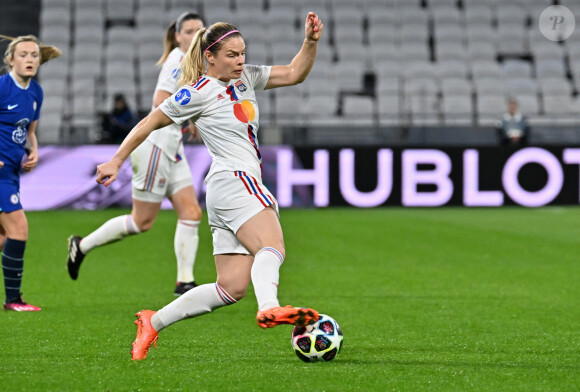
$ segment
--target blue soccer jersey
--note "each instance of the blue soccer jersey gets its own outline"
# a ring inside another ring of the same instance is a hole
[[[0,183],[18,183],[21,163],[24,154],[29,124],[38,119],[40,114],[43,98],[43,91],[39,84],[32,78],[27,88],[23,88],[20,84],[18,84],[11,73],[4,75],[0,76],[0,161],[4,162],[4,167],[0,169]]]

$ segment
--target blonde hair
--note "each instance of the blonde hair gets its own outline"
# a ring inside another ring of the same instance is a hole
[[[179,46],[179,44],[175,37],[175,32],[181,32],[182,26],[185,21],[192,20],[200,20],[204,26],[205,24],[203,18],[199,14],[190,12],[183,13],[174,21],[171,24],[167,29],[165,33],[164,44],[164,51],[162,55],[158,61],[157,61],[156,65],[160,66],[164,63],[172,50]]]
[[[219,21],[208,28],[203,28],[198,31],[194,37],[190,46],[184,58],[181,63],[181,69],[182,73],[179,82],[180,85],[191,84],[196,80],[206,71],[205,58],[205,51],[209,49],[212,54],[216,55],[223,45],[223,42],[232,37],[241,37],[240,33],[236,31],[223,40],[221,40],[225,35],[237,29],[233,25]]]
[[[32,35],[28,35],[16,37],[12,37],[3,35],[0,35],[0,39],[10,40],[11,41],[6,50],[4,56],[3,61],[7,69],[11,71],[11,67],[9,63],[10,60],[13,59],[16,48],[17,45],[22,42],[33,42],[39,46],[40,54],[40,64],[44,64],[44,63],[61,55],[61,51],[57,47],[48,45],[41,44],[36,36]]]

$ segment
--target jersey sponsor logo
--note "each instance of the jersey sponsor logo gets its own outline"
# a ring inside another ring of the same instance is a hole
[[[15,205],[19,203],[19,195],[17,194],[12,194],[10,197],[10,202]]]
[[[254,120],[256,114],[256,110],[253,104],[248,100],[244,100],[240,102],[242,103],[237,103],[233,105],[233,109],[235,117],[240,121],[244,123],[248,123]]]
[[[175,96],[175,100],[178,104],[182,105],[186,105],[190,102],[191,98],[191,93],[186,89],[181,89]]]
[[[178,108],[172,101],[168,100],[167,103],[170,111],[175,115],[179,115],[181,114],[181,110],[179,109]]]
[[[240,80],[235,83],[235,87],[237,87],[240,92],[245,92],[247,90],[247,86]]]
[[[9,110],[11,110],[17,107],[18,106],[20,105],[16,104],[14,105],[8,105],[7,108]]]

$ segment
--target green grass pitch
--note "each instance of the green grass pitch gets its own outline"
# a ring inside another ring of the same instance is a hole
[[[27,212],[31,234],[26,251],[23,290],[25,299],[44,308],[41,313],[0,312],[0,391],[354,391],[579,391],[580,378],[580,208],[427,209],[350,209],[282,210],[281,218],[285,234],[287,257],[281,271],[279,295],[282,305],[310,306],[337,319],[345,335],[343,349],[334,362],[305,364],[292,353],[289,325],[262,331],[255,322],[256,302],[251,286],[244,301],[193,320],[184,320],[161,332],[157,346],[144,361],[130,361],[130,347],[135,335],[134,313],[142,308],[158,309],[172,300],[176,269],[173,251],[174,211],[162,211],[152,231],[93,251],[86,258],[77,281],[70,281],[65,269],[67,235],[88,233],[106,220],[127,210]],[[210,232],[205,217],[200,229],[200,242],[195,274],[199,283],[215,282]]]

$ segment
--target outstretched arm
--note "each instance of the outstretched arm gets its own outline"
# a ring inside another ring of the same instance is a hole
[[[133,151],[155,130],[171,124],[173,121],[158,108],[156,108],[136,125],[126,137],[118,149],[114,156],[110,161],[97,166],[97,177],[96,181],[100,184],[107,186],[117,178],[118,172],[122,164]]]
[[[305,39],[302,48],[289,65],[277,65],[272,67],[269,79],[265,89],[268,89],[298,84],[304,81],[309,73],[314,63],[317,53],[318,43],[324,28],[322,22],[314,12],[309,12],[306,18],[305,27]]]

